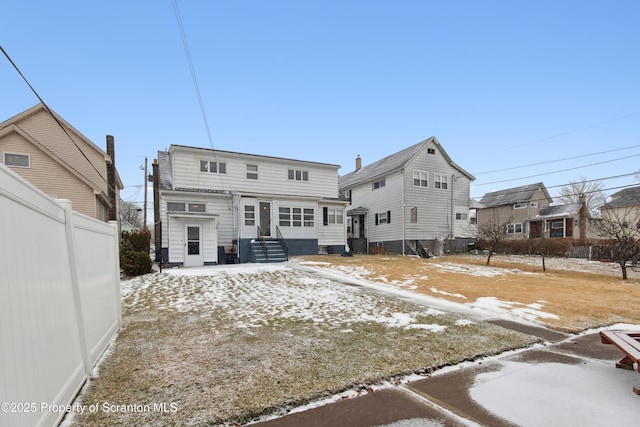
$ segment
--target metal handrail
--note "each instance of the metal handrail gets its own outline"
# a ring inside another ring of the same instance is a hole
[[[284,253],[287,260],[288,260],[288,248],[286,244],[283,236],[278,226],[276,224],[276,236],[279,243]]]

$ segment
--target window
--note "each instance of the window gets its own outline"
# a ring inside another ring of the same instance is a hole
[[[434,183],[435,188],[446,189],[448,188],[448,177],[444,175],[440,175],[436,174],[435,176]]]
[[[184,212],[186,211],[185,204],[186,203],[167,202],[167,210],[170,212]]]
[[[251,205],[246,205],[244,208],[244,217],[245,225],[248,226],[255,226],[255,206]]]
[[[247,164],[246,167],[247,173],[246,175],[247,179],[257,180],[258,178],[258,165],[253,165]]]
[[[428,148],[427,151],[428,155],[429,154],[435,155],[435,149],[433,148]]]
[[[385,180],[383,177],[382,179],[377,181],[373,182],[373,190],[381,188],[385,186]]]
[[[304,209],[303,210],[303,223],[304,227],[314,227],[314,209],[310,208],[306,208]]]
[[[375,216],[375,224],[377,225],[381,224],[390,223],[391,218],[390,211],[386,211],[388,212],[376,213]]]
[[[534,208],[538,208],[539,206],[538,202],[531,202],[530,205],[530,207]]]
[[[309,173],[308,171],[298,170],[289,169],[288,172],[288,180],[305,181],[309,181]]]
[[[523,209],[527,207],[527,203],[517,203],[513,205],[513,209]]]
[[[428,173],[426,172],[418,171],[414,171],[413,174],[413,185],[417,187],[422,187],[427,188],[428,186]]]
[[[560,220],[555,220],[557,221],[552,221],[551,228],[554,229],[563,229],[564,227],[564,221]]]
[[[4,153],[4,164],[7,166],[30,168],[30,156],[26,154]]]
[[[468,214],[466,213],[456,213],[456,220],[465,220],[465,222],[468,218]]]
[[[516,223],[514,224],[508,224],[506,227],[506,233],[509,234],[519,234],[523,232],[523,227],[522,223]]]
[[[416,223],[418,222],[418,218],[417,207],[414,207],[410,209],[410,222],[412,223]]]
[[[200,160],[200,171],[203,172],[226,174],[226,163],[222,162],[209,161],[205,160]]]
[[[338,224],[343,224],[344,222],[343,215],[343,211],[339,209],[330,209],[324,206],[323,211],[323,225]]]
[[[202,203],[189,203],[188,206],[188,211],[191,212],[206,212],[206,204]]]
[[[314,209],[310,208],[302,208],[280,207],[279,210],[279,226],[283,227],[287,227],[291,226],[296,227],[314,227],[315,220],[314,219]]]

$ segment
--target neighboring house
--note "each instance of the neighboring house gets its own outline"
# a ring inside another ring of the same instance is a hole
[[[507,237],[517,239],[529,238],[531,231],[530,222],[535,220],[538,215],[552,203],[552,199],[543,183],[542,182],[493,192],[485,194],[479,202],[485,207],[477,210],[477,223],[479,228],[489,224],[505,224]],[[554,215],[554,211],[546,211],[546,214]],[[534,233],[538,230],[534,227]]]
[[[138,228],[127,221],[123,220],[121,222],[121,232],[128,232],[132,233],[135,232],[140,231],[139,228]]]
[[[560,205],[549,206],[540,210],[538,214],[529,221],[529,238],[536,238],[544,237],[555,238],[571,238],[575,240],[582,240],[588,238],[596,238],[597,234],[590,224],[591,219],[588,214],[588,210],[585,202]]]
[[[267,253],[267,243],[284,242],[284,253],[290,255],[316,254],[320,252],[343,253],[346,241],[345,210],[346,202],[339,199],[338,184],[338,165],[178,145],[172,145],[167,152],[158,152],[156,181],[158,202],[156,216],[160,224],[156,243],[164,264],[187,266],[233,262],[263,262]],[[269,260],[280,259],[276,253]]]
[[[630,226],[636,227],[640,228],[640,186],[623,189],[611,195],[611,200],[600,208],[602,218],[608,218],[616,222],[625,223]]]
[[[0,161],[44,192],[53,197],[70,200],[75,211],[103,221],[119,219],[119,193],[123,186],[115,168],[113,138],[107,137],[108,155],[58,115],[42,104],[38,104],[0,124]]]
[[[424,244],[435,245],[436,241],[457,240],[464,248],[473,234],[470,218],[470,182],[476,178],[453,162],[434,136],[417,144],[363,167],[361,158],[357,156],[355,171],[340,177],[340,192],[350,203],[347,210],[348,222],[348,234],[351,248],[356,252],[389,253],[421,253]]]

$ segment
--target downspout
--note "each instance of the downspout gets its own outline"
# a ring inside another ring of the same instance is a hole
[[[454,236],[454,216],[455,218],[454,209],[454,184],[455,174],[451,174],[451,189],[450,212],[451,217],[450,220],[450,239],[453,240]]]
[[[402,210],[402,255],[405,256],[405,246],[406,242],[405,237],[406,237],[405,232],[406,215],[405,196],[405,169],[402,169],[402,189],[401,193],[402,203],[401,202]]]

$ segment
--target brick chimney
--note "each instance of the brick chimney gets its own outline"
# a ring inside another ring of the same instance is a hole
[[[110,135],[106,135],[106,147],[107,155],[111,158],[111,162],[106,164],[107,174],[108,196],[111,205],[108,212],[108,220],[113,221],[118,221],[118,217],[116,186],[116,175],[115,156],[114,137]]]
[[[356,159],[355,160],[355,171],[359,171],[361,169],[362,165],[362,160],[360,156],[361,155],[357,155]]]

